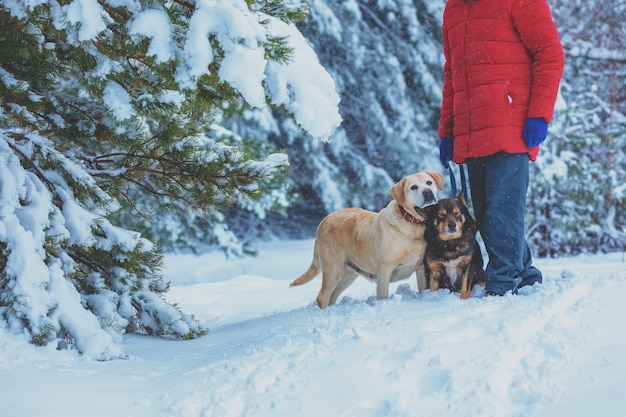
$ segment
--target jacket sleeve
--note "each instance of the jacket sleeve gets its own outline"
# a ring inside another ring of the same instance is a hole
[[[446,27],[444,22],[442,28],[443,48],[445,60],[444,67],[444,82],[442,92],[442,104],[441,108],[439,130],[438,134],[440,138],[453,138],[453,100],[454,94],[452,86],[452,74],[450,60],[450,52]]]
[[[533,58],[532,71],[533,77],[528,114],[527,118],[535,118],[542,117],[549,123],[552,117],[564,66],[564,51],[554,22],[546,0],[517,0],[513,2],[512,13],[513,23],[527,49]]]

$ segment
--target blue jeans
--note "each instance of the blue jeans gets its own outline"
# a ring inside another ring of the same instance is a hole
[[[542,282],[542,273],[532,265],[532,257],[525,236],[524,220],[526,205],[526,196],[529,183],[529,160],[527,154],[509,154],[501,152],[487,157],[474,158],[467,160],[468,174],[472,201],[479,230],[485,244],[489,260],[485,272],[485,290],[502,295],[509,291],[516,293],[519,287]]]

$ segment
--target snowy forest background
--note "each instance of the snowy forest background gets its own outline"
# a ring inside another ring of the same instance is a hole
[[[388,187],[402,177],[422,169],[440,170],[436,135],[442,84],[441,22],[444,0],[243,1],[9,0],[0,3],[0,317],[8,332],[27,333],[32,343],[70,345],[96,359],[120,357],[117,345],[123,332],[135,331],[190,339],[208,331],[159,296],[169,288],[159,266],[163,252],[223,250],[228,257],[253,254],[255,240],[311,237],[324,214],[349,205],[377,211],[389,202]],[[546,257],[625,250],[626,220],[626,36],[626,0],[572,1],[550,0],[566,53],[566,66],[554,120],[533,172],[527,216],[529,240],[536,256]]]
[[[264,129],[264,140],[284,149],[290,158],[298,200],[289,210],[286,218],[273,216],[251,229],[244,220],[250,215],[237,210],[229,217],[236,220],[229,225],[243,238],[252,230],[262,229],[265,235],[284,230],[290,236],[312,236],[319,221],[327,212],[350,205],[379,211],[388,202],[388,186],[409,172],[425,169],[442,170],[437,158],[437,129],[441,97],[442,67],[440,27],[444,1],[312,1],[311,19],[299,27],[337,83],[343,122],[327,144],[307,141],[303,134],[279,117],[272,118],[272,130]],[[550,0],[550,4],[566,53],[566,66],[555,117],[537,163],[533,165],[528,211],[528,236],[536,256],[549,257],[590,252],[621,250],[625,249],[626,169],[626,73],[625,22],[626,2],[601,0],[591,2]],[[259,132],[248,118],[228,123],[236,131],[249,136]]]

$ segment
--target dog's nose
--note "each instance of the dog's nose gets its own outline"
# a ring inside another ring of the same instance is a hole
[[[427,188],[423,191],[423,195],[426,202],[433,201],[434,199],[434,195],[432,191],[432,190]]]
[[[456,223],[451,221],[448,224],[448,228],[449,232],[455,232],[456,230]]]

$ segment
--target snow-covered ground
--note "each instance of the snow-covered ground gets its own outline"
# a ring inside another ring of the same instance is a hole
[[[540,261],[536,263],[545,273],[544,285],[524,290],[520,296],[482,297],[480,288],[474,291],[474,297],[464,301],[445,291],[416,294],[414,277],[392,287],[393,298],[376,303],[374,284],[359,278],[339,304],[322,311],[313,303],[322,279],[291,289],[287,284],[309,266],[313,240],[268,243],[256,258],[226,262],[220,254],[167,256],[166,273],[174,284],[167,298],[212,328],[206,337],[190,341],[168,340],[136,335],[125,336],[122,346],[130,359],[97,363],[67,351],[34,347],[0,330],[0,417],[166,416],[171,417],[278,417],[487,416],[577,417],[623,417],[626,412],[626,263],[622,253]]]

